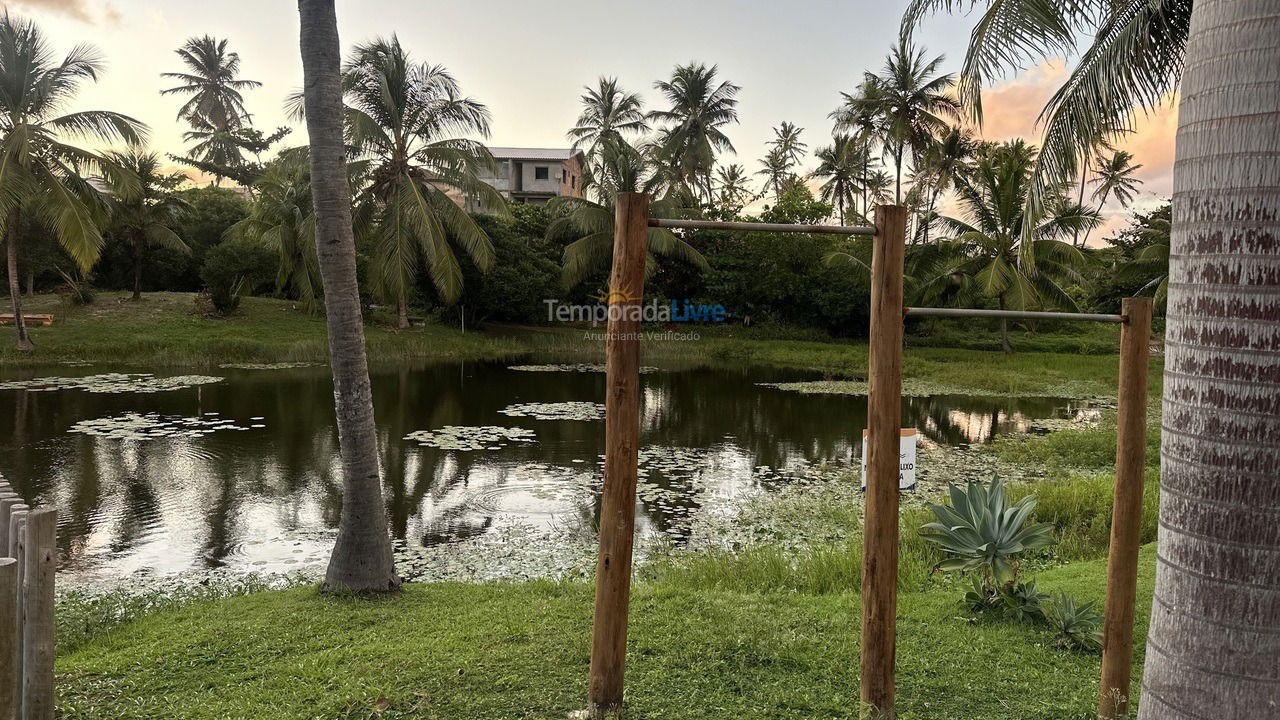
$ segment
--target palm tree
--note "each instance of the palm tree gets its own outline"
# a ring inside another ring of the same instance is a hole
[[[126,151],[108,153],[109,159],[118,166],[127,170],[137,178],[141,190],[121,198],[113,207],[112,232],[128,242],[132,246],[134,266],[134,279],[132,300],[141,300],[141,289],[145,252],[148,247],[164,247],[187,254],[192,251],[172,229],[189,209],[187,202],[173,193],[187,178],[182,173],[162,173],[159,159],[156,154],[134,147]]]
[[[762,169],[755,174],[765,177],[766,186],[773,191],[775,203],[790,185],[790,178],[794,175],[791,171],[792,165],[784,154],[776,148],[769,150],[760,161]]]
[[[40,31],[33,23],[5,12],[0,21],[0,220],[3,224],[9,286],[15,319],[16,347],[23,352],[33,349],[23,315],[19,285],[18,251],[19,231],[24,216],[32,217],[51,231],[84,273],[97,261],[102,243],[102,224],[107,216],[107,198],[84,175],[92,172],[103,178],[121,198],[140,192],[137,179],[106,156],[66,143],[66,136],[109,142],[142,143],[146,128],[139,121],[118,113],[94,110],[62,113],[85,81],[96,81],[104,65],[93,49],[82,44],[57,61]]]
[[[592,177],[592,190],[598,201],[568,196],[555,197],[549,204],[554,217],[547,230],[548,239],[568,241],[563,254],[562,281],[565,287],[573,287],[595,272],[610,267],[614,242],[614,199],[619,192],[645,192],[653,196],[662,195],[665,183],[652,158],[620,138],[607,139],[601,146],[601,173]],[[696,249],[666,229],[650,228],[647,237],[647,273],[656,267],[655,255],[683,260],[703,271],[709,268],[706,259]],[[668,193],[651,203],[651,213],[657,217],[669,217],[680,212],[680,202]]]
[[[1099,186],[1091,196],[1097,202],[1099,211],[1112,196],[1119,201],[1121,207],[1128,207],[1134,198],[1138,186],[1144,182],[1132,175],[1144,165],[1133,165],[1133,154],[1122,150],[1117,150],[1110,157],[1099,159],[1095,169],[1095,176],[1090,182]]]
[[[637,94],[625,92],[619,85],[617,79],[601,76],[595,88],[584,86],[585,93],[581,96],[582,112],[568,135],[573,141],[573,148],[588,147],[587,155],[595,155],[597,145],[602,139],[616,135],[620,136],[647,132],[649,128],[641,97]]]
[[[927,205],[922,223],[923,242],[928,243],[930,229],[934,221],[938,197],[965,175],[969,168],[969,161],[977,147],[970,131],[957,126],[951,126],[934,142],[930,143],[922,153],[920,171],[929,188]]]
[[[795,167],[803,157],[808,145],[799,139],[803,130],[784,120],[780,126],[773,129],[775,137],[768,145],[774,150],[788,163],[789,167]]]
[[[276,283],[277,291],[287,291],[302,302],[309,311],[315,309],[320,283],[315,240],[316,231],[308,159],[305,151],[288,151],[268,164],[254,185],[255,197],[246,217],[228,228],[226,235],[256,241],[276,251],[279,259]]]
[[[1011,70],[1052,58],[1079,57],[1069,77],[1044,108],[1040,117],[1045,129],[1028,203],[1028,212],[1035,213],[1057,193],[1058,185],[1074,177],[1087,162],[1094,144],[1106,137],[1132,130],[1136,108],[1151,108],[1166,99],[1181,77],[1193,5],[1192,0],[1127,0],[1120,2],[1053,2],[1049,0],[987,1],[987,8],[975,27],[958,82],[958,96],[976,120],[982,119],[981,91],[985,84]],[[929,13],[967,11],[979,3],[954,0],[912,0],[902,19],[902,34],[905,39]],[[1093,36],[1086,48],[1078,49],[1082,37]]]
[[[184,140],[197,143],[191,154],[197,159],[217,165],[236,167],[243,161],[241,149],[234,139],[234,132],[251,124],[241,91],[262,86],[260,82],[239,78],[240,59],[237,53],[227,51],[228,40],[207,36],[189,38],[176,52],[185,67],[185,71],[162,73],[162,77],[178,81],[178,85],[161,91],[161,95],[181,95],[189,98],[178,111],[177,117],[190,123],[193,130],[185,135]],[[219,183],[223,175],[216,175]]]
[[[870,115],[880,117],[877,124],[885,148],[895,165],[895,202],[902,203],[902,179],[907,151],[916,160],[933,139],[947,130],[949,120],[959,119],[960,104],[948,93],[955,81],[951,74],[937,74],[944,58],[940,56],[926,61],[924,49],[917,49],[905,38],[895,46],[887,57],[881,74],[865,77],[861,96],[852,98],[856,106],[849,108],[851,116]]]
[[[738,164],[730,164],[717,167],[715,182],[715,189],[719,206],[724,210],[735,214],[755,199],[756,195],[748,185],[749,181],[744,168]]]
[[[1153,214],[1148,221],[1148,226],[1142,230],[1140,236],[1147,244],[1138,251],[1134,261],[1121,270],[1148,279],[1135,295],[1151,293],[1156,308],[1163,310],[1166,305],[1168,292],[1171,238],[1172,227],[1169,218],[1169,206],[1164,206],[1162,218],[1160,210]]]
[[[932,268],[919,292],[926,301],[952,301],[968,305],[982,298],[995,301],[999,308],[1019,310],[1050,306],[1074,309],[1076,304],[1061,283],[1083,281],[1076,269],[1085,258],[1071,243],[1062,241],[1077,227],[1092,227],[1100,221],[1096,212],[1060,198],[1053,211],[1036,218],[1030,241],[1023,241],[1024,206],[1036,150],[1019,140],[986,149],[978,160],[969,178],[961,179],[956,188],[957,201],[966,218],[942,217],[941,222],[962,253],[951,255],[951,260]],[[1005,321],[1001,321],[1002,344],[1006,352],[1012,352]],[[1022,242],[1031,242],[1031,248],[1021,248]],[[1035,263],[1026,261],[1029,254]]]
[[[857,156],[853,162],[861,167],[860,178],[863,184],[861,213],[865,219],[870,217],[869,193],[867,185],[872,175],[874,165],[880,165],[880,159],[873,156],[872,145],[884,142],[884,119],[880,113],[879,84],[875,75],[865,74],[862,82],[853,93],[841,93],[843,104],[829,115],[834,121],[834,129],[837,134],[848,134],[854,140]]]
[[[812,171],[811,177],[826,179],[819,189],[820,199],[837,207],[839,224],[844,225],[846,221],[846,208],[854,206],[857,195],[862,189],[860,158],[857,151],[858,144],[854,139],[844,135],[835,135],[832,145],[818,148],[814,153],[819,163],[816,169]]]
[[[482,271],[487,271],[495,259],[491,241],[473,219],[450,196],[451,192],[491,210],[506,213],[505,200],[480,176],[494,173],[493,158],[482,143],[457,136],[470,133],[489,135],[489,110],[478,101],[461,96],[458,83],[442,66],[412,62],[396,36],[358,46],[344,67],[349,142],[371,160],[370,184],[357,195],[356,226],[368,229],[373,291],[385,301],[397,304],[399,327],[408,328],[408,300],[420,269],[424,267],[442,301],[452,304],[462,291],[462,272],[452,246],[458,245]]]
[[[872,206],[889,202],[893,196],[891,190],[894,185],[894,177],[883,170],[875,170],[868,175],[863,185],[864,193],[864,215],[870,216],[870,209],[868,203]]]
[[[736,96],[741,88],[727,81],[717,82],[718,67],[694,63],[676,67],[670,80],[656,82],[655,86],[671,105],[670,110],[650,112],[649,117],[665,125],[661,141],[687,183],[709,203],[712,198],[711,178],[717,152],[736,152],[722,128],[738,121]]]
[[[318,261],[326,300],[326,319],[343,475],[343,494],[340,522],[324,585],[326,589],[365,592],[390,592],[398,588],[381,487],[377,441],[356,271],[356,257],[344,138],[343,79],[340,71],[341,55],[333,0],[299,0],[300,50],[303,63],[305,116],[309,137],[309,151]]]

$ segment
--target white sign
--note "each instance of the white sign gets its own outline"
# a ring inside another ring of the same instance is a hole
[[[917,432],[915,428],[905,428],[900,430],[900,465],[899,486],[900,490],[913,490],[916,485],[916,450]],[[862,450],[861,469],[862,487],[865,491],[867,485],[868,431],[864,429],[862,435]]]

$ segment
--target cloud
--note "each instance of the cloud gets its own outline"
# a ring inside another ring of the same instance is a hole
[[[121,18],[120,14],[112,5],[94,3],[89,0],[9,0],[8,4],[23,9],[49,12],[64,15],[82,22],[91,23],[104,19],[113,24],[118,23]],[[100,13],[96,14],[90,12],[90,7],[96,5]]]

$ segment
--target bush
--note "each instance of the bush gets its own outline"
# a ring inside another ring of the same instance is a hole
[[[258,244],[247,240],[229,240],[214,247],[207,252],[201,272],[201,278],[204,282],[214,308],[221,314],[229,314],[237,308],[243,293],[253,294],[274,278],[277,261],[275,254]]]

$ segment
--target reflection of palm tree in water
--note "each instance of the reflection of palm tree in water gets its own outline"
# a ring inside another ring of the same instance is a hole
[[[123,555],[128,553],[148,531],[160,524],[159,500],[149,480],[151,475],[138,466],[138,448],[128,447],[121,443],[111,443],[113,458],[110,465],[122,471],[119,480],[123,501],[119,521],[116,526],[115,535],[110,544],[113,555]]]
[[[235,515],[239,505],[239,494],[237,490],[237,478],[241,471],[230,462],[213,462],[217,468],[214,472],[217,482],[212,500],[204,514],[208,534],[197,558],[210,567],[220,567],[225,565],[225,560],[233,551],[238,542],[235,524]]]

